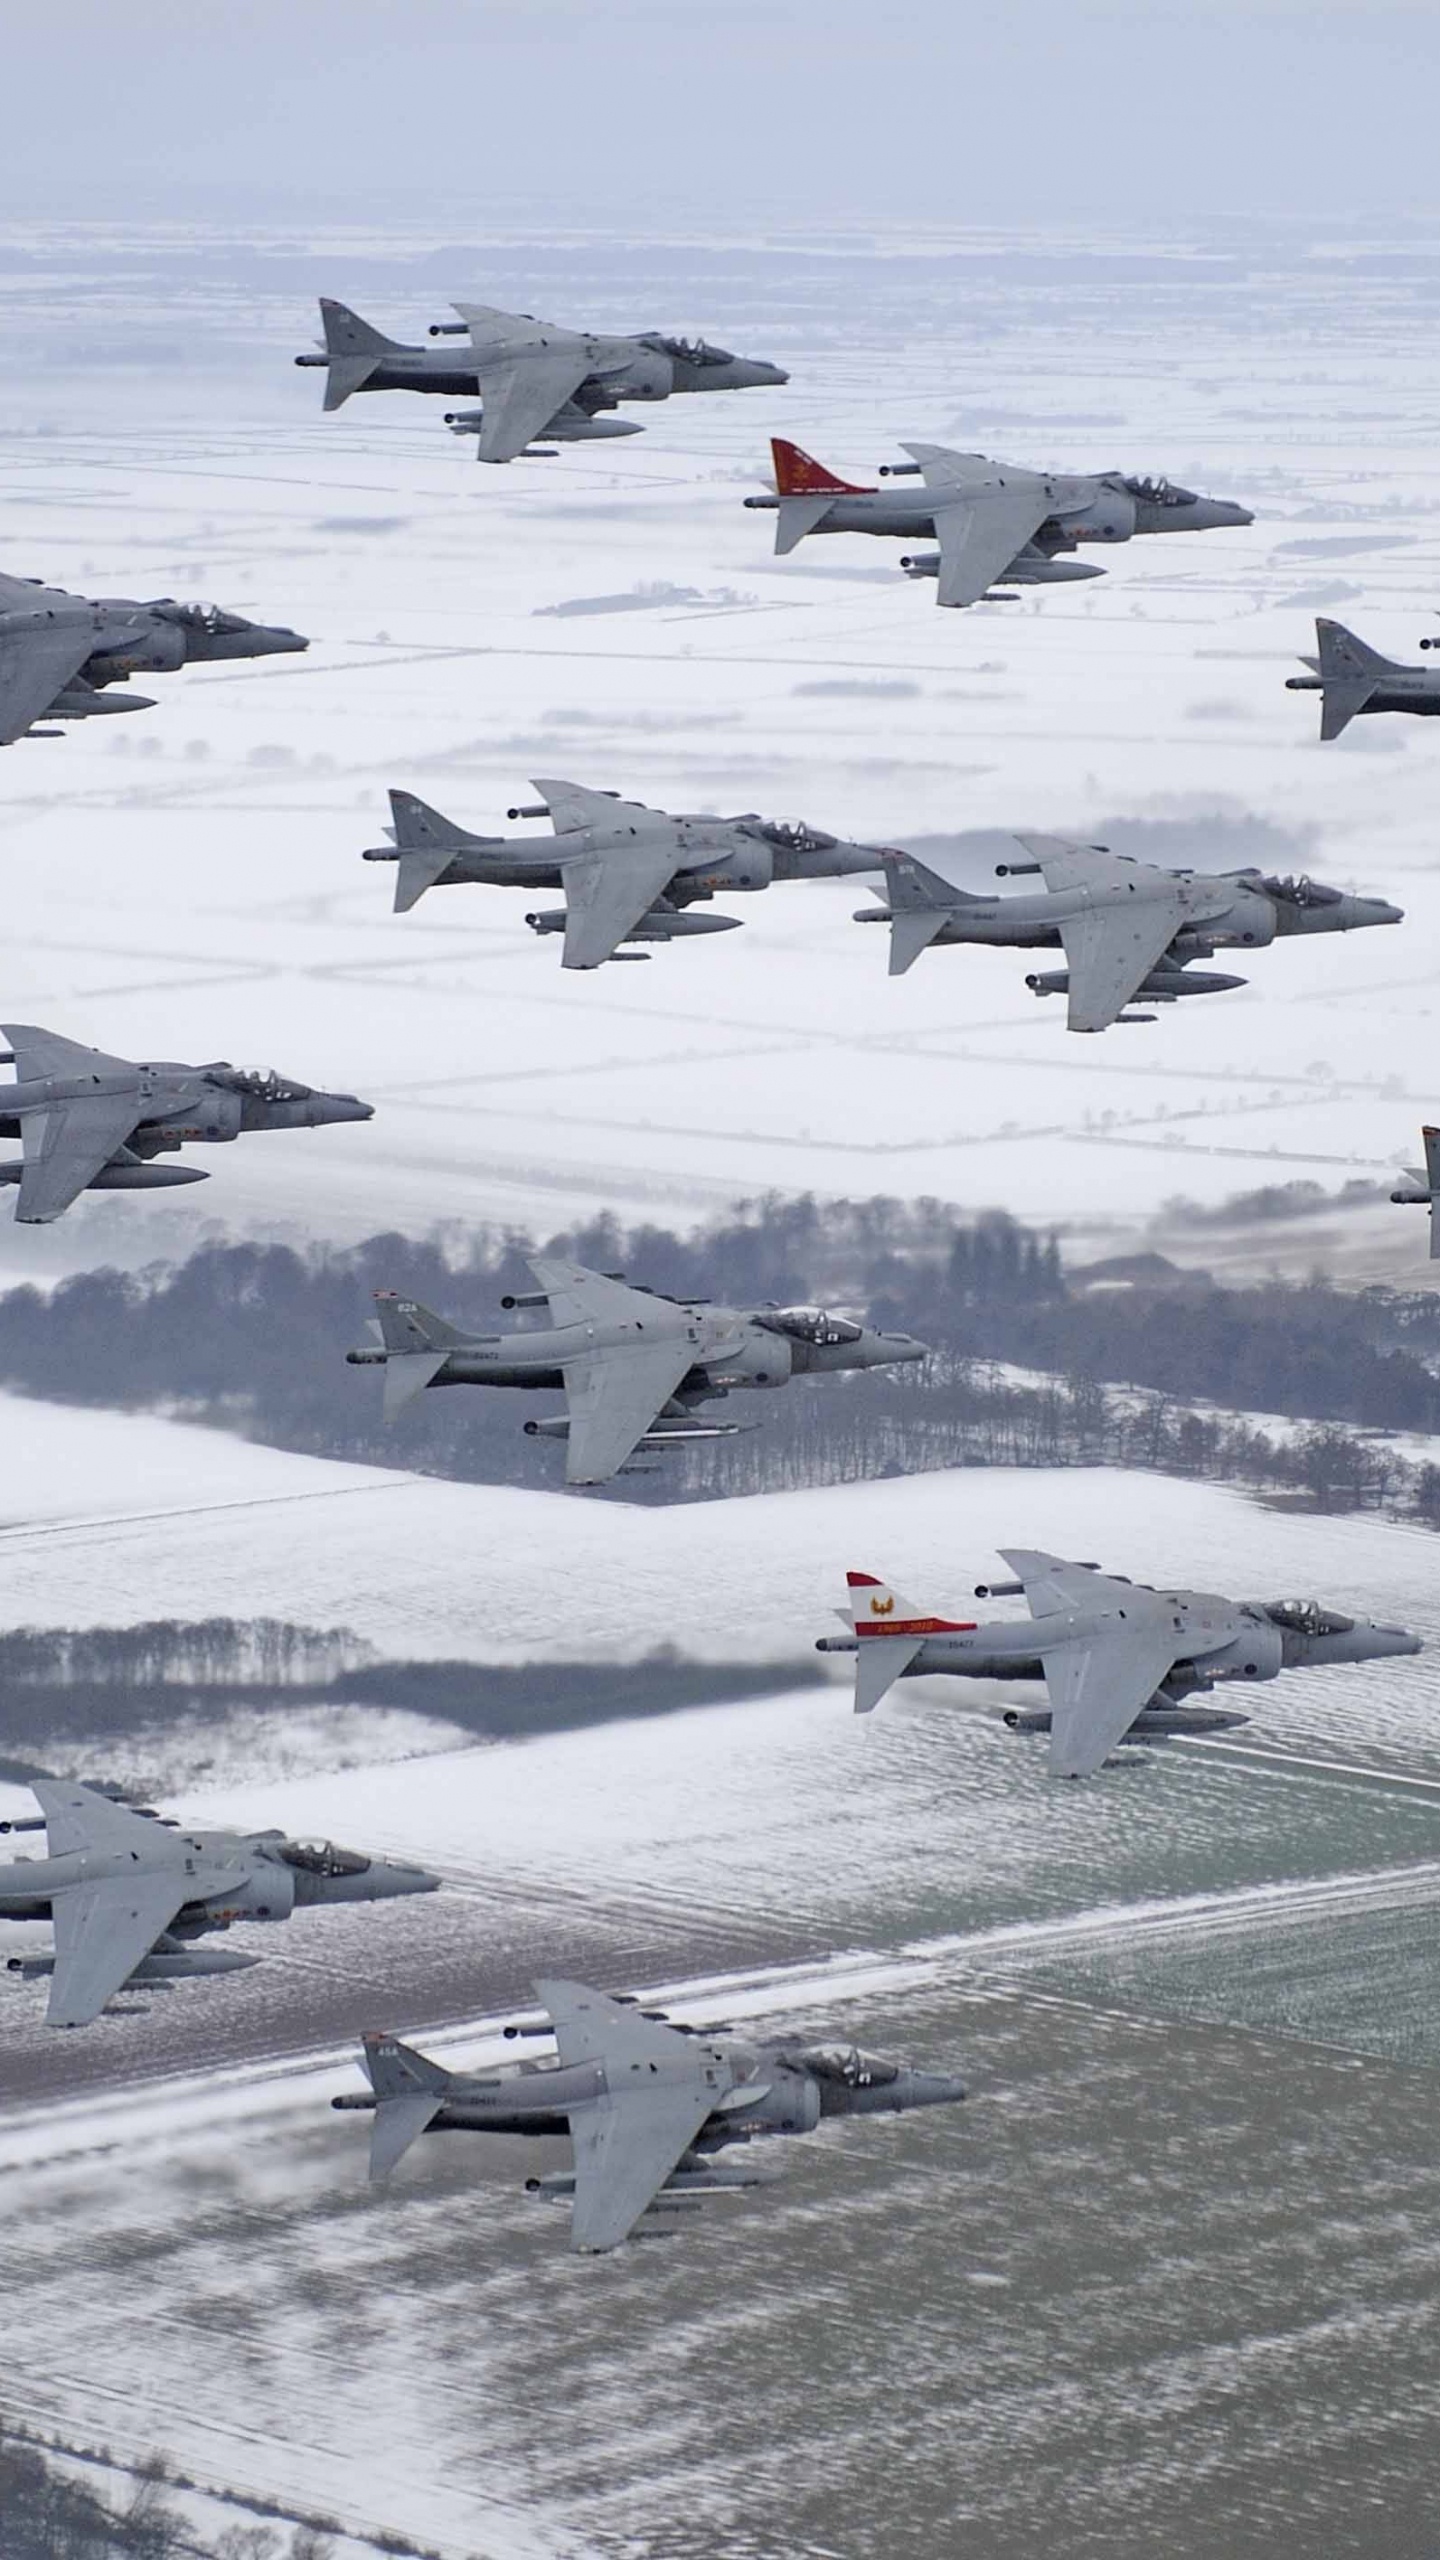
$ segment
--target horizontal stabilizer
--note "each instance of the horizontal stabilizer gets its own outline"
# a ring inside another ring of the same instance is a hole
[[[776,533],[774,549],[776,556],[783,556],[789,553],[808,535],[818,528],[830,511],[833,500],[827,495],[809,495],[798,497],[782,497],[776,511]]]

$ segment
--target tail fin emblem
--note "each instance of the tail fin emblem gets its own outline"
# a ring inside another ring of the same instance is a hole
[[[883,1595],[872,1594],[869,1605],[871,1616],[887,1616],[893,1613],[895,1605],[894,1597],[890,1594]]]

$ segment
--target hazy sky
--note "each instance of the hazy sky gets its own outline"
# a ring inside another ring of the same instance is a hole
[[[243,0],[222,11],[179,0],[69,0],[61,16],[15,11],[5,37],[6,136],[0,205],[93,211],[113,187],[131,214],[196,186],[289,212],[300,198],[341,220],[408,198],[414,210],[613,222],[669,210],[722,223],[918,216],[968,222],[1106,217],[1164,226],[1208,213],[1296,214],[1321,232],[1349,217],[1426,220],[1437,208],[1440,0],[950,0],[914,0],[894,11],[867,0],[478,0]]]

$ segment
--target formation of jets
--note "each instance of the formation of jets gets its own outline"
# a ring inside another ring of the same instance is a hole
[[[545,1258],[529,1263],[537,1289],[505,1298],[505,1308],[543,1310],[548,1321],[534,1329],[503,1335],[468,1335],[406,1296],[378,1292],[373,1344],[348,1353],[351,1364],[384,1366],[384,1418],[392,1422],[418,1392],[446,1385],[564,1389],[566,1416],[526,1422],[526,1434],[565,1441],[567,1483],[584,1486],[609,1481],[640,1451],[731,1436],[746,1426],[702,1418],[701,1406],[736,1389],[777,1389],[796,1375],[872,1368],[923,1359],[928,1347],[906,1335],[880,1333],[853,1320],[815,1307],[732,1309],[705,1301],[680,1301],[567,1261]]]
[[[1417,1654],[1422,1643],[1407,1630],[1358,1621],[1309,1601],[1241,1602],[1191,1590],[1160,1590],[1040,1551],[1000,1551],[1015,1579],[976,1586],[976,1597],[1024,1596],[1029,1620],[955,1620],[922,1611],[872,1574],[849,1573],[849,1636],[819,1638],[817,1650],[856,1654],[855,1712],[870,1712],[900,1678],[948,1674],[970,1679],[1044,1681],[1049,1703],[1044,1710],[1005,1713],[1011,1730],[1048,1733],[1050,1773],[1065,1777],[1093,1776],[1119,1742],[1218,1731],[1248,1719],[1198,1704],[1221,1683],[1267,1681],[1287,1669]]]
[[[257,624],[212,605],[182,604],[166,598],[141,603],[122,599],[92,600],[31,580],[0,574],[0,746],[27,736],[57,736],[64,733],[36,724],[122,714],[154,707],[151,696],[113,689],[135,674],[171,672],[187,664],[304,652],[309,640],[286,627]]]
[[[1166,869],[1089,844],[1026,834],[996,876],[1042,884],[983,897],[956,887],[908,852],[758,816],[669,813],[606,790],[547,779],[509,821],[549,819],[549,838],[473,835],[408,791],[392,790],[390,839],[364,859],[396,864],[395,913],[439,887],[474,884],[559,894],[526,920],[573,971],[646,956],[646,946],[733,930],[740,919],[708,911],[715,896],[864,874],[884,887],[858,920],[888,926],[890,975],[904,975],[930,946],[962,943],[1058,953],[1063,964],[1028,977],[1033,993],[1062,995],[1077,1034],[1152,1018],[1144,1009],[1246,983],[1203,963],[1293,936],[1401,922],[1397,907],[1304,878]],[[336,2095],[335,2108],[371,2112],[371,2178],[384,2179],[422,2132],[568,2136],[572,2167],[526,2181],[531,2193],[569,2206],[573,2247],[602,2253],[723,2193],[763,2184],[748,2147],[840,2119],[954,2104],[962,2082],[840,2045],[692,2027],[630,1997],[554,1979],[537,1984],[545,2022],[508,2025],[504,2038],[547,2040],[554,2056],[451,2072],[389,2033],[365,2037],[366,2092]],[[844,1632],[818,1647],[855,1656],[855,1711],[867,1714],[905,1677],[1037,1683],[1046,1704],[1003,1711],[1012,1731],[1047,1735],[1053,1776],[1094,1777],[1121,1744],[1216,1736],[1247,1720],[1216,1693],[1292,1670],[1418,1653],[1418,1637],[1304,1600],[1250,1601],[1138,1583],[1040,1550],[1001,1551],[1013,1579],[977,1585],[976,1598],[1023,1597],[1028,1616],[980,1621],[927,1614],[869,1573],[850,1573]],[[378,1293],[371,1341],[347,1358],[381,1368],[387,1422],[432,1387],[467,1385],[557,1393],[564,1411],[524,1423],[527,1435],[563,1443],[568,1485],[601,1486],[677,1444],[728,1437],[745,1426],[709,1410],[736,1391],[926,1359],[924,1343],[815,1305],[731,1307],[663,1292],[550,1255],[529,1263],[535,1286],[501,1302],[533,1320],[507,1332],[470,1333],[396,1291]],[[245,1969],[257,1958],[210,1942],[237,1924],[286,1920],[301,1908],[435,1893],[443,1879],[417,1866],[282,1834],[198,1829],[77,1781],[37,1777],[38,1817],[0,1823],[0,1831],[46,1831],[46,1851],[0,1864],[0,1922],[49,1922],[51,1952],[6,1959],[13,1975],[48,1982],[47,2024],[85,2028],[117,1998]],[[773,489],[743,502],[776,515],[777,555],[818,534],[876,535],[908,545],[899,566],[948,608],[1103,574],[1083,552],[1150,535],[1249,526],[1249,511],[1155,477],[1041,470],[921,442],[862,485],[775,437]],[[321,300],[324,346],[294,361],[324,371],[327,413],[364,391],[405,390],[465,402],[445,419],[490,464],[640,432],[619,410],[703,392],[783,386],[779,366],[657,331],[607,334],[467,301],[416,345],[388,338],[339,302]],[[259,1069],[130,1061],[20,1023],[1,1026],[0,1128],[22,1151],[0,1169],[24,1225],[56,1220],[88,1189],[166,1189],[206,1177],[170,1160],[187,1144],[372,1117],[370,1105]],[[210,607],[87,597],[0,575],[0,744],[62,733],[49,725],[151,707],[125,681],[187,664],[305,650],[303,636]],[[1440,673],[1387,660],[1335,621],[1318,620],[1316,653],[1290,687],[1320,692],[1323,741],[1364,712],[1440,710]],[[1425,1161],[1391,1195],[1429,1208],[1431,1258],[1440,1255],[1440,1130],[1424,1129]]]

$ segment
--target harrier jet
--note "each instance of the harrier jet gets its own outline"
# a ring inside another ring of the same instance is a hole
[[[872,1711],[898,1678],[943,1673],[990,1680],[1043,1679],[1050,1699],[1047,1710],[1007,1712],[1003,1721],[1014,1731],[1048,1733],[1050,1774],[1075,1778],[1095,1773],[1118,1743],[1217,1730],[1249,1719],[1185,1701],[1207,1699],[1220,1682],[1269,1680],[1285,1669],[1419,1653],[1421,1640],[1403,1629],[1357,1621],[1309,1601],[1237,1602],[1204,1592],[1159,1590],[1039,1551],[1000,1551],[1017,1579],[976,1586],[976,1597],[1025,1596],[1030,1620],[955,1621],[921,1611],[871,1574],[848,1574],[850,1636],[819,1638],[817,1651],[856,1653],[855,1712]]]
[[[510,809],[510,820],[550,816],[554,841],[472,835],[409,793],[391,790],[392,843],[366,850],[365,861],[397,863],[394,912],[407,912],[434,886],[473,883],[564,891],[564,907],[530,913],[525,920],[538,935],[563,934],[562,967],[587,970],[609,960],[647,957],[620,944],[659,943],[735,929],[740,919],[694,911],[717,892],[761,891],[776,882],[879,872],[880,853],[807,826],[776,823],[751,814],[733,818],[669,814],[557,779],[533,782],[541,805]]]
[[[964,2085],[952,2077],[879,2060],[851,2045],[808,2046],[795,2039],[740,2042],[731,2033],[675,2026],[661,2013],[568,1981],[542,1981],[535,1987],[551,2024],[506,2028],[506,2036],[554,2036],[555,2062],[519,2062],[476,2073],[451,2073],[390,2035],[367,2035],[362,2057],[372,2094],[337,2095],[334,2109],[373,2111],[369,2176],[383,2180],[421,2132],[446,2130],[571,2137],[574,2163],[570,2173],[528,2178],[527,2193],[571,2205],[571,2247],[578,2252],[612,2251],[647,2219],[653,2228],[714,2193],[768,2184],[762,2172],[722,2160],[725,2150],[763,2136],[809,2133],[826,2119],[894,2113],[963,2100]]]
[[[431,325],[431,338],[469,337],[465,351],[400,343],[387,338],[340,303],[321,298],[324,350],[297,356],[296,365],[327,370],[324,410],[335,411],[355,392],[397,389],[480,399],[480,408],[449,413],[446,421],[457,434],[476,434],[478,460],[502,464],[534,449],[534,440],[575,441],[635,434],[640,427],[611,415],[621,400],[655,403],[676,394],[784,385],[789,376],[774,364],[737,357],[718,346],[650,333],[611,336],[579,331],[481,304],[455,303],[460,321]]]
[[[701,1420],[698,1407],[737,1388],[777,1388],[796,1375],[875,1367],[924,1358],[927,1347],[908,1336],[873,1331],[852,1320],[814,1307],[733,1309],[703,1301],[681,1301],[565,1261],[547,1258],[528,1263],[538,1288],[501,1299],[505,1309],[544,1309],[548,1320],[539,1328],[503,1335],[465,1334],[408,1297],[378,1292],[374,1345],[347,1353],[352,1365],[385,1365],[383,1416],[389,1422],[422,1390],[451,1384],[564,1389],[567,1417],[526,1421],[525,1434],[566,1440],[566,1482],[591,1485],[612,1479],[637,1450],[734,1435],[743,1425]]]
[[[883,855],[889,903],[857,912],[856,921],[890,926],[890,975],[904,974],[931,944],[967,943],[1063,950],[1065,968],[1028,974],[1026,983],[1036,996],[1066,995],[1069,1030],[1099,1033],[1117,1022],[1151,1021],[1153,1015],[1127,1011],[1130,1004],[1163,1004],[1243,986],[1245,978],[1193,967],[1223,948],[1256,949],[1279,938],[1399,923],[1403,911],[1381,900],[1351,895],[1304,877],[1283,879],[1250,869],[1215,875],[1173,870],[1049,836],[1018,836],[1027,859],[997,866],[997,877],[1040,876],[1043,891],[985,897],[954,886],[908,854]]]
[[[31,581],[0,575],[0,745],[11,744],[27,733],[42,736],[63,734],[33,725],[40,721],[79,720],[155,707],[151,696],[107,690],[135,673],[170,672],[189,663],[306,651],[309,640],[286,628],[258,625],[214,606],[182,605],[166,598],[142,603],[118,599],[90,600]]]
[[[15,1067],[15,1081],[0,1084],[0,1135],[22,1140],[22,1159],[0,1163],[0,1184],[18,1184],[17,1222],[46,1224],[62,1215],[85,1189],[150,1189],[192,1184],[208,1178],[204,1171],[154,1161],[188,1142],[225,1142],[252,1131],[370,1120],[373,1108],[351,1096],[322,1092],[282,1078],[269,1069],[238,1069],[223,1061],[195,1067],[176,1063],[136,1063],[92,1049],[34,1026],[0,1023],[0,1034],[10,1045],[0,1060]]]
[[[123,1986],[146,1987],[249,1968],[257,1957],[196,1946],[195,1941],[236,1921],[281,1921],[305,1905],[378,1900],[437,1890],[439,1879],[420,1868],[361,1855],[333,1844],[296,1842],[277,1829],[251,1834],[191,1830],[76,1783],[41,1779],[30,1783],[42,1817],[0,1824],[5,1831],[47,1831],[47,1856],[0,1864],[0,1919],[51,1921],[54,1955],[6,1960],[9,1972],[52,1980],[45,2023],[59,2028],[89,2025]]]
[[[1104,574],[1098,567],[1070,558],[1080,543],[1114,544],[1142,534],[1196,531],[1253,523],[1252,514],[1234,503],[1208,499],[1163,480],[1128,477],[1114,470],[1085,476],[1043,473],[928,444],[903,444],[909,463],[880,467],[883,479],[921,476],[925,491],[911,494],[846,482],[790,442],[771,439],[776,493],[746,497],[746,508],[777,512],[775,554],[786,554],[814,533],[859,533],[935,541],[937,550],[903,556],[899,566],[912,578],[935,577],[940,606],[963,607],[976,603],[996,587],[1076,581]]]
[[[1440,1203],[1440,1129],[1426,1125],[1422,1130],[1425,1159],[1424,1168],[1407,1168],[1400,1184],[1390,1195],[1393,1203],[1399,1205],[1426,1205],[1430,1212],[1429,1251],[1430,1259],[1440,1259],[1440,1219],[1436,1216]]]
[[[1426,716],[1440,714],[1440,669],[1408,666],[1386,658],[1336,621],[1316,618],[1317,656],[1302,659],[1310,674],[1286,679],[1287,689],[1321,693],[1321,741],[1339,738],[1351,719],[1362,713],[1403,712]],[[1425,637],[1419,644],[1423,651],[1435,647],[1436,641]]]

